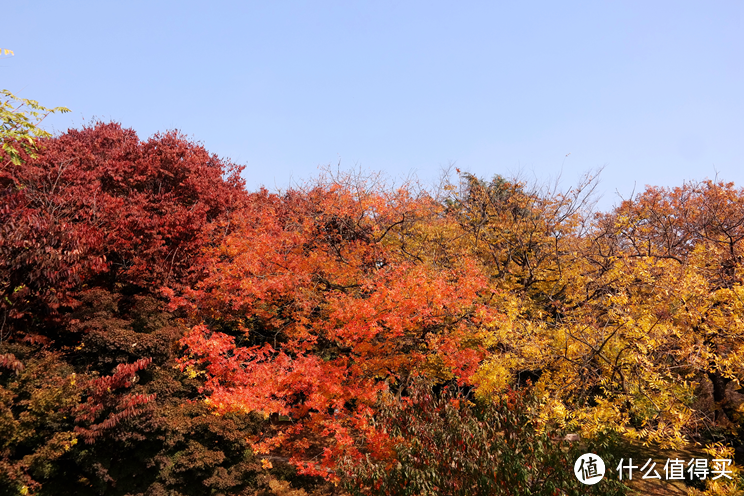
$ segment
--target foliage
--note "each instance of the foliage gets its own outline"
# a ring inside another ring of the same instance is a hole
[[[80,401],[82,394],[71,367],[60,360],[58,354],[43,351],[35,353],[33,357],[26,357],[27,348],[18,345],[9,347],[5,345],[2,350],[6,355],[20,356],[14,371],[10,374],[8,368],[0,369],[0,494],[19,494],[40,488],[39,480],[47,477],[55,471],[56,463],[67,454],[78,440],[74,430],[73,410]]]
[[[197,397],[197,383],[173,368],[175,346],[182,332],[162,302],[161,285],[184,286],[199,276],[194,265],[204,245],[226,232],[230,213],[245,197],[238,169],[226,164],[173,132],[144,141],[116,124],[101,124],[41,141],[35,157],[21,151],[22,161],[3,168],[0,234],[0,363],[3,381],[3,432],[16,432],[2,450],[4,491],[46,494],[166,494],[202,494],[205,487],[221,491],[255,486],[258,468],[244,439],[255,432],[256,422],[250,417],[239,419],[210,415],[205,405],[189,403]],[[43,402],[43,411],[32,405]]]
[[[28,346],[15,344],[9,348],[26,363],[21,373],[0,373],[0,440],[0,495],[26,492],[38,494],[171,494],[198,495],[207,490],[240,490],[255,486],[261,469],[248,447],[245,439],[256,432],[258,420],[244,416],[214,416],[203,402],[189,402],[188,398],[196,396],[195,384],[171,367],[156,367],[151,372],[140,370],[128,386],[121,380],[130,375],[121,373],[144,365],[118,366],[114,374],[102,377],[79,374],[57,354],[34,351]],[[127,411],[119,407],[146,395],[153,396],[144,412]],[[130,394],[116,394],[117,382]]]
[[[306,473],[329,473],[343,456],[359,459],[365,450],[381,461],[393,456],[388,435],[376,426],[376,402],[382,394],[402,394],[415,376],[474,385],[478,397],[486,400],[512,387],[532,386],[546,402],[537,419],[580,431],[587,440],[603,436],[609,428],[631,439],[680,447],[692,438],[705,442],[701,429],[715,429],[732,440],[741,417],[727,387],[741,380],[742,315],[739,246],[743,194],[730,185],[705,183],[662,192],[652,189],[609,214],[590,216],[588,211],[593,177],[565,193],[527,191],[523,185],[498,178],[489,183],[465,174],[462,187],[439,205],[427,196],[411,197],[405,188],[388,192],[338,180],[283,196],[257,195],[230,237],[208,254],[205,279],[183,296],[174,296],[174,304],[188,309],[194,326],[183,342],[191,353],[183,365],[192,374],[205,374],[208,400],[218,411],[252,411],[289,417],[291,424],[275,430],[254,445],[261,451],[282,447]],[[656,239],[672,218],[685,257],[654,251],[665,247]],[[701,403],[706,379],[713,387],[712,407]],[[306,460],[321,455],[322,463],[313,465]]]
[[[744,475],[740,466],[734,464],[729,467],[731,474],[731,479],[722,477],[715,480],[710,479],[705,482],[703,490],[695,489],[689,491],[689,496],[735,496],[744,493]],[[735,453],[733,449],[720,443],[714,443],[706,447],[705,452],[711,459],[718,459],[735,460]]]
[[[116,124],[99,124],[94,127],[68,133],[46,142],[37,159],[7,166],[0,177],[4,208],[0,209],[0,312],[27,335],[36,334],[39,339],[58,338],[41,329],[50,329],[47,324],[80,305],[82,296],[93,287],[103,287],[110,291],[136,293],[146,289],[156,291],[162,284],[187,282],[193,261],[217,224],[217,220],[236,208],[244,195],[238,169],[207,154],[203,148],[187,142],[175,132],[157,136],[140,143],[135,133]]]
[[[608,477],[595,486],[585,486],[575,478],[572,468],[575,460],[586,451],[600,454],[609,467],[614,459],[606,447],[582,446],[565,441],[565,432],[554,425],[540,425],[534,421],[540,403],[522,393],[511,391],[488,402],[472,404],[456,390],[447,387],[440,395],[418,383],[403,401],[384,401],[377,418],[394,440],[397,462],[378,462],[369,457],[360,462],[352,459],[342,468],[347,472],[346,483],[351,494],[396,495],[534,495],[625,494],[625,489],[619,481]]]
[[[71,111],[65,107],[57,107],[50,109],[42,106],[34,100],[19,98],[7,90],[0,90],[0,141],[2,141],[2,149],[0,153],[0,163],[3,169],[11,163],[17,165],[21,163],[24,154],[34,157],[37,138],[51,137],[50,133],[37,126],[51,113],[59,112],[64,113]],[[11,51],[4,49],[6,55]]]
[[[432,204],[427,197],[412,197],[404,187],[392,192],[335,182],[320,184],[307,191],[290,191],[283,197],[264,194],[255,196],[233,223],[235,231],[207,254],[207,276],[191,291],[173,301],[189,309],[195,325],[183,341],[191,356],[183,365],[193,373],[205,373],[209,402],[219,411],[253,411],[292,418],[292,423],[255,444],[261,452],[282,445],[305,474],[328,474],[341,454],[358,455],[359,436],[368,441],[379,437],[382,451],[385,437],[369,421],[380,391],[401,391],[418,375],[427,375],[466,378],[474,372],[482,354],[473,329],[484,309],[480,289],[485,283],[476,265],[467,260],[427,260],[415,255],[415,233],[409,232],[418,218],[431,215]],[[320,454],[320,464],[308,462],[309,458]]]
[[[744,192],[730,184],[706,182],[668,190],[651,188],[609,213],[592,217],[582,211],[588,185],[563,195],[540,195],[509,187],[499,181],[489,184],[470,178],[467,190],[449,203],[467,236],[468,252],[491,263],[491,284],[508,319],[492,323],[487,341],[493,351],[476,375],[480,395],[487,396],[529,377],[552,402],[546,414],[582,430],[587,437],[611,425],[630,438],[679,447],[714,425],[736,434],[737,405],[727,388],[739,385],[744,375],[742,364],[741,248]],[[699,400],[708,383],[713,388],[713,408],[705,407]]]
[[[605,452],[602,443],[616,437],[674,448],[695,441],[723,456],[742,443],[744,326],[743,286],[744,191],[727,183],[707,181],[669,189],[651,187],[606,213],[590,212],[593,176],[567,191],[540,190],[497,176],[489,182],[464,173],[437,198],[409,183],[392,189],[374,178],[326,176],[308,186],[275,194],[246,191],[238,169],[173,131],[143,141],[117,124],[98,124],[53,138],[3,133],[6,148],[0,173],[0,494],[276,494],[331,493],[333,483],[344,482],[351,492],[382,494],[462,493],[512,491],[569,494],[578,490],[567,466],[577,447],[562,442],[564,432],[580,432],[588,447]],[[41,114],[14,121],[18,107],[3,107],[5,128],[31,133]],[[707,487],[710,495],[736,492],[734,483]]]

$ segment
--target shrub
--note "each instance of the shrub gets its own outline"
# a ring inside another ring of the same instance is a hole
[[[540,404],[532,397],[513,390],[489,403],[473,404],[455,388],[445,388],[439,396],[429,388],[419,385],[411,391],[410,396],[400,401],[390,401],[381,407],[377,421],[394,443],[395,460],[376,460],[368,454],[364,460],[347,459],[343,465],[343,475],[347,489],[353,494],[396,496],[411,495],[555,495],[593,494],[614,495],[625,494],[626,488],[619,481],[606,478],[593,486],[584,486],[574,477],[573,464],[580,454],[589,451],[600,454],[608,467],[612,466],[612,457],[607,449],[594,444],[580,446],[565,440],[565,433],[555,425],[537,425],[533,419],[538,418],[534,411]]]

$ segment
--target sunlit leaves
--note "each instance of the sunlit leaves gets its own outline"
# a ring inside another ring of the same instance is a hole
[[[63,113],[71,111],[65,107],[46,108],[34,100],[19,98],[7,90],[0,90],[0,140],[2,144],[2,150],[0,154],[0,164],[3,168],[7,166],[9,162],[18,165],[23,159],[24,154],[34,158],[36,151],[36,139],[52,135],[38,126],[50,113],[58,112]],[[14,53],[7,49],[0,49],[0,53],[7,55]]]
[[[357,449],[377,450],[362,440],[381,439],[368,425],[376,397],[388,390],[400,396],[411,379],[420,375],[439,382],[453,380],[474,385],[478,399],[497,397],[510,387],[533,387],[546,401],[545,416],[589,437],[615,430],[632,439],[679,447],[701,431],[711,412],[702,410],[697,402],[704,380],[713,385],[717,422],[723,427],[733,411],[726,399],[725,384],[741,380],[742,326],[740,247],[741,194],[728,185],[706,183],[669,191],[651,189],[611,213],[593,217],[585,208],[592,181],[564,194],[527,191],[522,185],[497,178],[489,184],[465,175],[463,188],[445,188],[449,197],[441,204],[406,192],[366,189],[335,181],[281,196],[257,193],[233,221],[234,233],[210,250],[204,263],[208,275],[194,289],[173,297],[173,305],[188,309],[195,324],[185,342],[190,354],[184,366],[206,372],[209,400],[216,409],[285,414],[295,421],[261,449],[295,446],[298,463],[309,449],[291,441],[311,433],[325,437],[324,463],[331,468],[333,456],[356,456]]]
[[[491,184],[466,176],[466,189],[448,203],[470,242],[460,246],[483,261],[492,271],[493,304],[504,311],[506,317],[488,327],[486,340],[493,352],[476,374],[483,397],[530,378],[537,390],[554,399],[554,414],[589,436],[611,426],[633,438],[674,446],[684,444],[715,418],[721,428],[737,415],[726,390],[728,383],[738,384],[744,376],[742,365],[741,241],[744,237],[744,194],[730,184],[703,182],[668,190],[653,188],[621,204],[614,212],[593,217],[579,207],[584,194],[576,190],[570,202],[566,195],[548,195],[527,191],[498,177]],[[712,388],[717,411],[702,410],[696,399],[707,388]]]
[[[184,341],[192,357],[186,364],[205,366],[210,403],[221,410],[239,410],[288,415],[297,422],[281,435],[299,436],[303,432],[326,438],[323,461],[330,466],[338,453],[355,452],[364,436],[378,436],[367,418],[381,390],[402,391],[416,375],[431,374],[469,380],[484,353],[476,336],[483,312],[486,281],[477,262],[466,258],[444,263],[423,244],[422,233],[436,228],[438,207],[427,197],[412,197],[404,188],[391,192],[332,182],[280,197],[264,194],[255,195],[242,213],[233,220],[234,233],[225,237],[206,262],[210,274],[192,291],[174,301],[191,309],[194,319],[208,319],[212,326],[196,325]],[[231,329],[232,336],[215,331],[221,328]],[[305,451],[301,443],[294,444],[297,454]],[[436,225],[420,228],[424,218]]]

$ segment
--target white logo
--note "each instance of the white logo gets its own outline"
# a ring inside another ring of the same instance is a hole
[[[574,467],[574,472],[578,480],[586,485],[592,485],[598,483],[604,477],[605,471],[605,465],[603,460],[598,455],[591,453],[585,453],[576,460]]]

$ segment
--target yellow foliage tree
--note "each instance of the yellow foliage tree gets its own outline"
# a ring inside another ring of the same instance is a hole
[[[476,256],[488,268],[493,296],[490,304],[502,311],[502,316],[483,325],[490,354],[476,376],[479,395],[486,397],[530,381],[546,400],[545,416],[554,416],[588,436],[610,429],[642,442],[677,448],[710,427],[733,436],[742,423],[743,407],[732,400],[731,390],[738,388],[744,375],[744,289],[742,282],[742,242],[744,238],[744,191],[729,184],[709,182],[691,183],[672,190],[651,188],[607,214],[592,216],[583,211],[592,189],[591,178],[566,194],[542,194],[525,190],[524,185],[498,177],[489,183],[465,174],[463,187],[448,200],[449,207],[461,230],[457,237],[462,256]],[[710,390],[708,405],[700,399]]]

